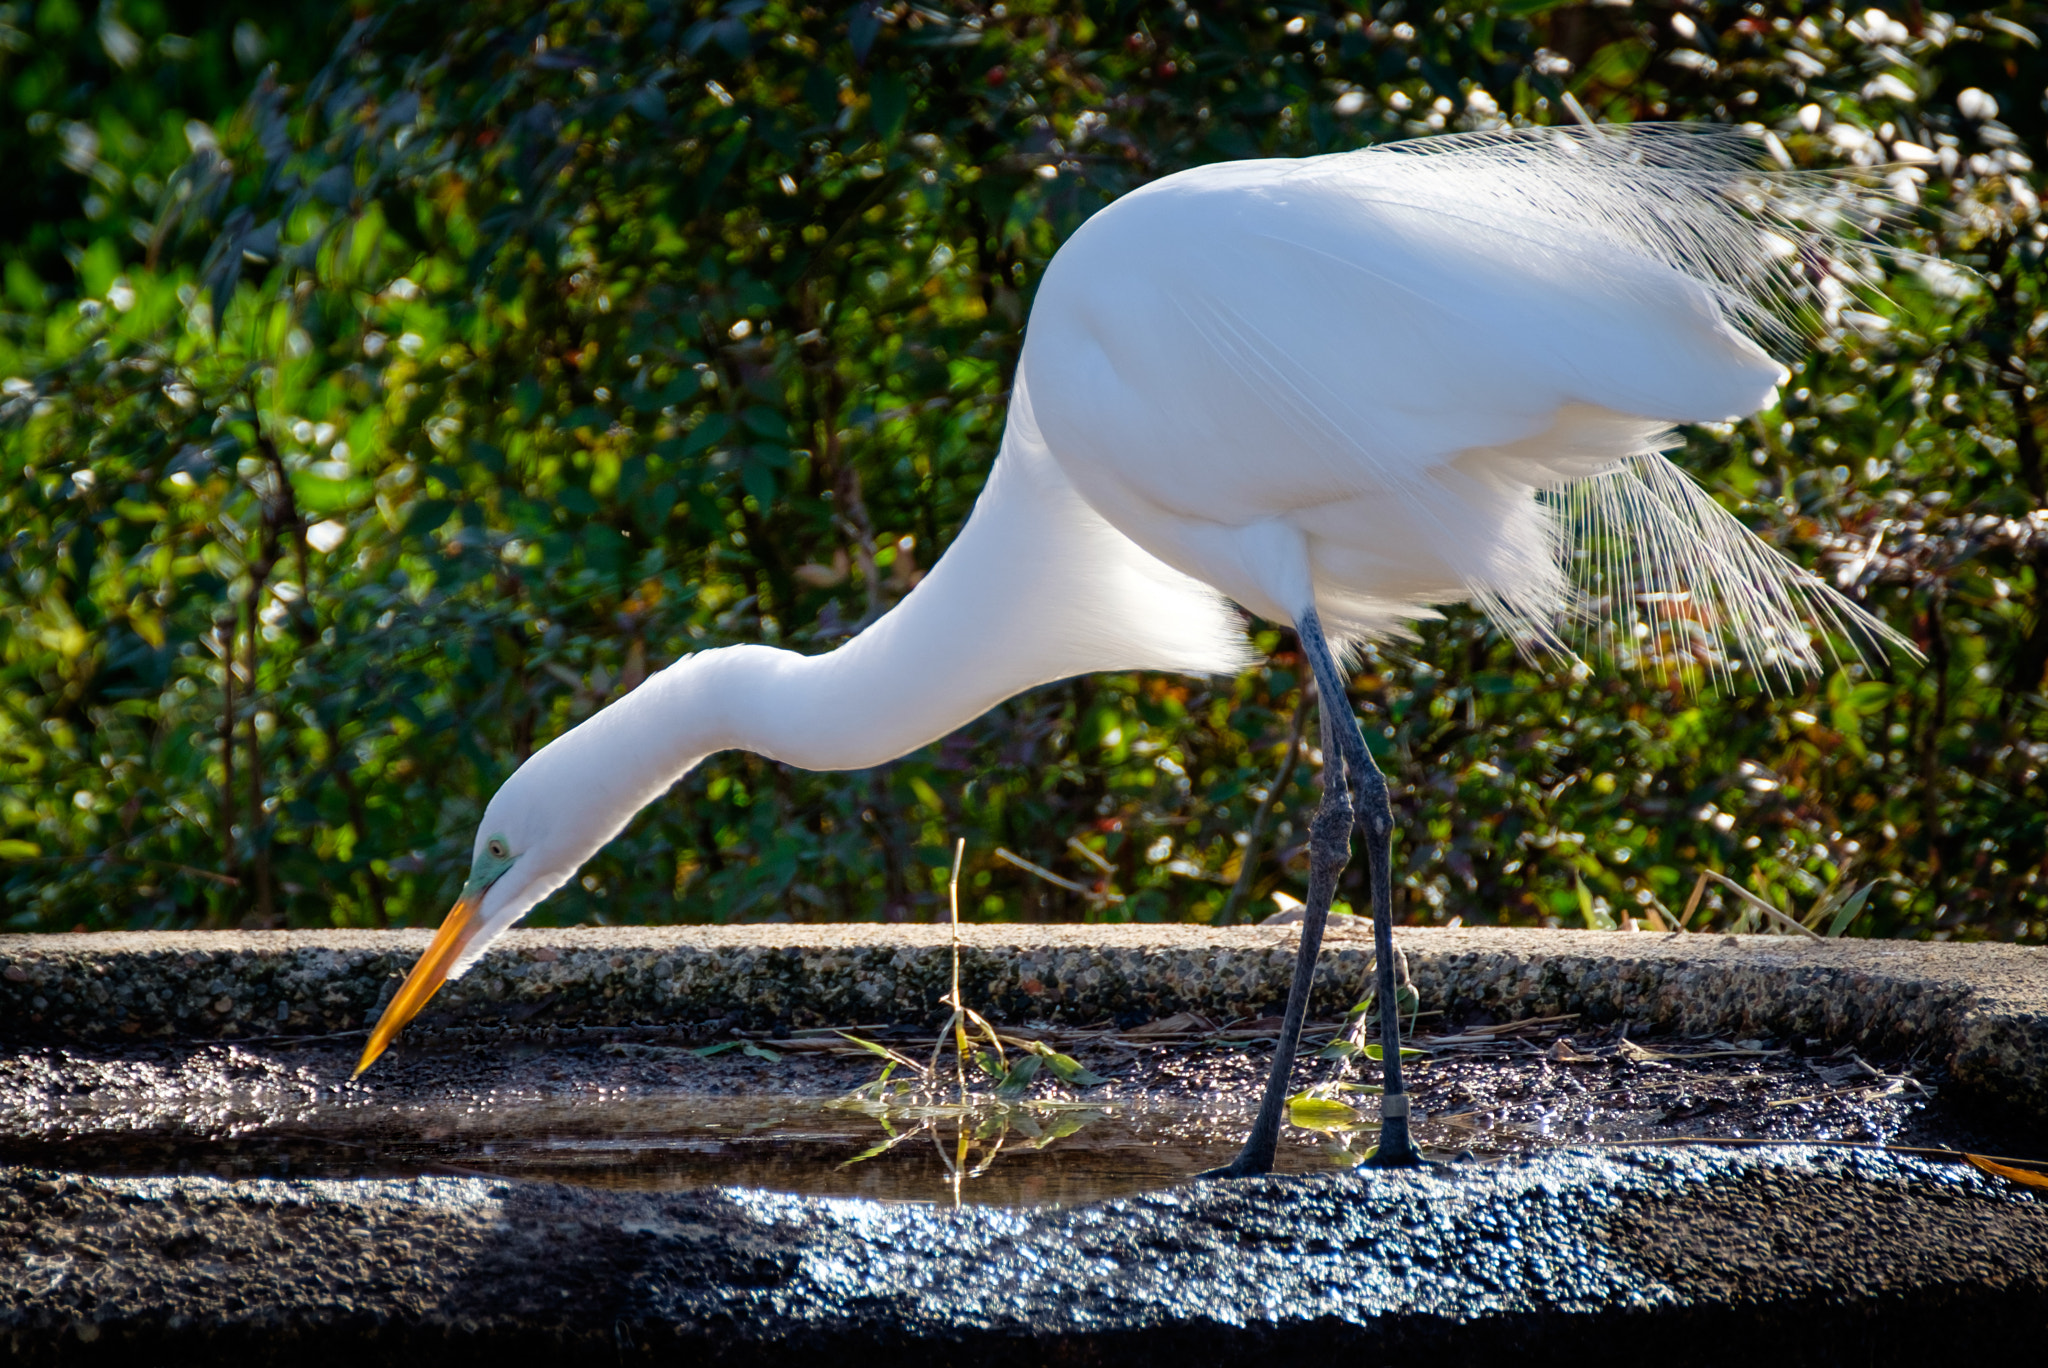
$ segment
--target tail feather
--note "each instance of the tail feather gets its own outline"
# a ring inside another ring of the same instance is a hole
[[[1775,552],[1660,453],[1646,452],[1609,471],[1571,483],[1546,496],[1554,515],[1559,557],[1576,590],[1566,618],[1575,638],[1626,665],[1725,684],[1748,672],[1770,686],[1823,669],[1822,649],[1834,655],[1838,644],[1860,658],[1865,650],[1917,653],[1910,642],[1819,578]],[[1563,644],[1549,624],[1523,624],[1520,635],[1554,649]]]

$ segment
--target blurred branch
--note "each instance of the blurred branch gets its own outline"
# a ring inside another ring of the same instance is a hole
[[[1254,881],[1256,868],[1262,856],[1267,821],[1285,802],[1303,744],[1306,719],[1314,703],[1314,680],[1304,676],[1292,716],[1283,760],[1264,799],[1256,803],[1246,833],[1246,840],[1241,852],[1239,872],[1213,923],[1218,925],[1233,925]]]

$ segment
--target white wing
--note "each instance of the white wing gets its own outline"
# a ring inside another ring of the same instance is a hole
[[[1553,624],[1590,604],[1573,578],[1604,567],[1603,612],[1620,619],[1647,603],[1732,635],[1753,663],[1814,665],[1808,621],[1881,628],[1757,542],[1655,455],[1672,424],[1744,415],[1770,403],[1785,373],[1751,334],[1768,336],[1801,261],[1760,205],[1726,132],[1696,135],[1670,129],[1633,135],[1558,132],[1445,139],[1307,160],[1228,163],[1171,176],[1118,202],[1087,223],[1054,260],[1034,308],[1019,382],[1037,431],[1087,500],[1149,551],[1266,615],[1292,619],[1311,590],[1326,622],[1344,635],[1392,631],[1437,603],[1472,598],[1522,640],[1556,647]],[[1549,495],[1590,482],[1602,493],[1559,510]],[[1661,618],[1645,650],[1668,640]]]

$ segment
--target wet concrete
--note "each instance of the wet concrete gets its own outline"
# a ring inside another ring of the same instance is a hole
[[[2002,945],[1495,929],[1401,929],[1399,937],[1425,1008],[1489,1012],[1503,1019],[1577,1012],[1590,1021],[1625,1020],[1685,1034],[1766,1034],[1932,1052],[1962,1087],[2048,1120],[2048,948]],[[947,930],[941,926],[788,925],[514,931],[408,1031],[416,1041],[450,1025],[494,1024],[503,1029],[689,1022],[715,1028],[930,1022],[951,976]],[[419,932],[122,933],[64,936],[0,935],[0,1038],[12,1040],[300,1036],[362,1029],[428,940]],[[1285,995],[1295,940],[1287,928],[990,925],[963,927],[963,985],[969,999],[998,1021],[1143,1021],[1192,1011],[1220,1021],[1268,1013]],[[1370,949],[1365,930],[1334,927],[1319,967],[1314,1013],[1335,1017],[1355,1001]]]
[[[1371,1139],[1371,1096],[1350,1091],[1362,1122],[1330,1133],[1290,1130],[1283,1178],[1225,1185],[1188,1183],[1186,1173],[1226,1154],[1253,1100],[1294,951],[1285,929],[966,927],[965,998],[1004,1026],[1070,1052],[1105,1081],[1079,1089],[1040,1080],[1001,1117],[918,1114],[942,1088],[851,1113],[825,1104],[874,1077],[878,1061],[818,1027],[851,1026],[922,1056],[951,967],[938,927],[764,927],[515,932],[358,1083],[346,1077],[366,1026],[426,940],[425,932],[0,936],[0,1338],[22,1362],[363,1362],[406,1352],[454,1364],[540,1351],[571,1362],[672,1358],[747,1365],[823,1351],[846,1363],[1272,1363],[1305,1354],[1577,1364],[1622,1350],[1669,1363],[1916,1363],[1973,1352],[2033,1352],[2048,1315],[2048,1214],[2038,1190],[1934,1158],[1788,1141],[1932,1144],[2030,1157],[2048,1105],[2048,951],[2015,947],[1518,931],[1402,931],[1422,1013],[1416,1103],[1434,1167],[1396,1176],[1348,1168]],[[1344,927],[1323,956],[1315,1008],[1326,1037],[1358,994],[1368,946]],[[768,1191],[740,1183],[810,1188],[826,1170],[857,1175],[850,1192],[944,1199],[917,1205]],[[904,1187],[892,1152],[840,1168],[895,1126],[931,1149]],[[1626,1145],[1692,1135],[1778,1142],[1754,1148]],[[1295,1086],[1335,1088],[1335,1061],[1303,1059]],[[800,1151],[808,1178],[773,1171]]]
[[[1965,1353],[2035,1352],[2048,1312],[2048,1208],[2030,1192],[1965,1167],[1869,1153],[1799,1149],[1749,1154],[1690,1148],[1444,1166],[1422,1171],[1206,1184],[1075,1208],[949,1208],[784,1196],[732,1188],[652,1195],[446,1177],[353,1183],[89,1178],[0,1170],[0,1248],[19,1271],[0,1290],[0,1328],[19,1363],[356,1363],[406,1353],[447,1365],[544,1352],[564,1361],[774,1363],[825,1353],[837,1364],[1267,1364],[1338,1352],[1351,1361],[1470,1362],[1507,1353],[1519,1364],[1596,1362],[1646,1352],[1659,1364],[1724,1364],[1766,1352],[1774,1364],[1952,1362]]]

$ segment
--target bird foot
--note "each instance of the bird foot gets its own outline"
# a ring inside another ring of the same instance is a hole
[[[1264,1176],[1271,1172],[1271,1162],[1261,1163],[1250,1161],[1241,1156],[1230,1164],[1197,1173],[1194,1177],[1196,1181]]]
[[[1412,1168],[1424,1167],[1427,1162],[1419,1151],[1410,1143],[1404,1141],[1397,1147],[1382,1142],[1361,1163],[1361,1167],[1381,1169]]]

